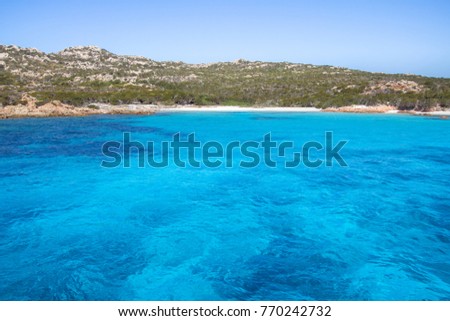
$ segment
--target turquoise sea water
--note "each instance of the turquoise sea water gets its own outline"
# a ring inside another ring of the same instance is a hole
[[[141,117],[134,116],[0,120],[0,300],[450,300],[450,121],[402,115],[376,115],[268,113],[180,113]],[[299,146],[310,140],[323,141],[325,131],[333,131],[335,140],[350,140],[341,152],[349,167],[289,168],[259,166],[255,168],[199,168],[170,166],[166,168],[101,168],[101,145],[108,140],[121,140],[123,132],[131,132],[133,139],[145,142],[168,140],[177,132],[188,134],[194,132],[200,141],[215,140],[224,143],[234,140],[259,140],[269,131],[277,142],[292,140]]]

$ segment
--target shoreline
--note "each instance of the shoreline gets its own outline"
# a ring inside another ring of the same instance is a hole
[[[187,107],[181,106],[166,106],[157,108],[156,112],[289,112],[302,113],[319,112],[323,112],[323,110],[318,108],[312,107],[251,107],[229,106],[191,106]]]
[[[323,109],[312,107],[250,107],[228,106],[191,106],[187,107],[183,106],[157,106],[154,113],[168,113],[191,112],[210,112],[214,113],[227,112],[262,112],[285,113],[328,113],[351,114],[381,114],[388,115],[399,114],[421,116],[431,116],[440,117],[444,119],[450,118],[450,110],[425,112],[417,111],[403,111],[387,106],[352,106],[337,108],[327,108]]]
[[[53,101],[42,106],[36,106],[33,102],[26,105],[6,106],[0,109],[0,119],[27,118],[64,117],[80,117],[94,115],[151,115],[161,113],[200,112],[200,113],[207,112],[215,113],[228,112],[262,112],[285,113],[342,113],[365,114],[406,114],[420,116],[434,116],[446,119],[450,117],[450,110],[422,112],[420,111],[401,111],[392,106],[381,105],[373,106],[368,106],[360,105],[340,107],[331,107],[323,109],[312,107],[262,107],[254,106],[250,107],[228,106],[167,105],[125,104],[127,105],[93,104],[95,108],[89,107],[76,107],[64,104],[58,101]]]

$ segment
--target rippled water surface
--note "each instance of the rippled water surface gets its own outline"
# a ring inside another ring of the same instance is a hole
[[[181,113],[142,117],[102,117],[0,120],[0,300],[438,300],[450,300],[450,120],[398,115],[365,115],[265,113]],[[122,132],[130,132],[133,138],[144,142],[168,140],[176,133],[187,134],[194,132],[200,141],[215,140],[221,142],[259,140],[269,131],[277,142],[292,140],[299,146],[310,140],[324,141],[324,131],[334,131],[334,140],[350,140],[341,152],[349,167],[290,168],[259,166],[255,168],[178,168],[172,165],[166,168],[101,168],[101,146],[106,140],[121,140]]]

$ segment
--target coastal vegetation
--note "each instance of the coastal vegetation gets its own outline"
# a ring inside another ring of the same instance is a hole
[[[86,106],[98,103],[119,104],[150,104],[268,106],[335,107],[354,105],[388,105],[405,110],[429,110],[439,108],[450,108],[450,79],[425,77],[414,75],[372,73],[331,66],[318,66],[306,64],[254,62],[242,60],[209,64],[189,64],[178,62],[157,62],[143,57],[121,56],[93,46],[69,48],[57,53],[46,54],[38,50],[13,46],[0,46],[0,102],[2,106],[19,104],[23,94],[27,93],[36,98],[38,106],[57,100],[63,103],[78,106]]]

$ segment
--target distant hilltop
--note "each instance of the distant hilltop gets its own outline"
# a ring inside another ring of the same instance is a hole
[[[241,60],[204,64],[189,64],[181,62],[161,62],[138,56],[117,55],[96,46],[83,46],[67,48],[57,53],[45,53],[37,49],[0,45],[0,106],[19,104],[24,94],[34,97],[38,106],[57,100],[63,103],[78,106],[86,106],[93,103],[126,104],[234,105],[247,106],[260,106],[337,107],[355,105],[388,105],[407,110],[430,110],[450,107],[450,79],[424,77],[412,75],[373,73],[332,66],[320,66],[283,62],[277,63]]]

